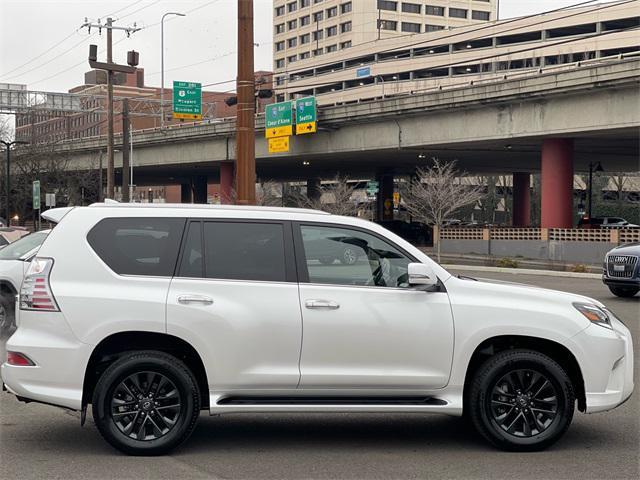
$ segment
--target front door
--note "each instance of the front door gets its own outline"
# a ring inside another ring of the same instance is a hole
[[[408,287],[407,265],[415,260],[402,250],[371,232],[337,225],[315,224],[302,224],[296,232],[296,254],[305,256],[297,261],[300,277],[300,299],[303,318],[303,340],[300,366],[301,374],[301,388],[364,389],[432,389],[444,387],[448,383],[453,351],[453,321],[447,293],[419,291]]]
[[[291,227],[287,222],[223,220],[218,221],[192,220],[188,224],[176,275],[172,280],[167,300],[167,332],[192,343],[204,361],[211,389],[223,392],[245,390],[295,389],[299,381],[299,360],[302,330],[297,281],[293,261]]]

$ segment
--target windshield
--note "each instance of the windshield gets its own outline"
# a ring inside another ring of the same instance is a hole
[[[25,236],[0,250],[0,260],[17,260],[35,248],[39,247],[44,241],[48,234],[48,232],[37,232]]]

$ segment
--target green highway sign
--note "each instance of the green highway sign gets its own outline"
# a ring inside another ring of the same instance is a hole
[[[175,81],[173,83],[173,118],[180,119],[185,119],[202,120],[202,89],[200,83]]]
[[[306,97],[296,101],[296,134],[298,135],[317,132],[317,124],[316,101],[315,97]]]
[[[265,106],[265,138],[274,138],[292,135],[293,129],[293,118],[292,101],[285,101],[287,102],[276,103]]]
[[[40,209],[40,182],[39,180],[35,180],[32,185],[33,207],[33,209],[38,210]]]

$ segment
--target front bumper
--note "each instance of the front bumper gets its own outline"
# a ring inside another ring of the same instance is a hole
[[[578,358],[582,372],[585,386],[587,413],[595,413],[610,410],[624,403],[631,395],[634,389],[633,376],[634,355],[631,334],[624,324],[611,315],[612,329],[605,328],[597,325],[591,325],[571,339],[575,344],[579,352]]]
[[[616,278],[608,277],[607,275],[603,275],[602,278],[603,283],[607,285],[627,287],[640,287],[640,277],[632,278]]]

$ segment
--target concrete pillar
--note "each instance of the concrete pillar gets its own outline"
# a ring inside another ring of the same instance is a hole
[[[234,202],[233,193],[234,169],[234,162],[222,162],[220,165],[220,204],[230,204]]]
[[[530,225],[530,172],[518,172],[513,174],[513,188],[512,225],[515,227],[525,227]]]
[[[377,196],[377,220],[388,221],[393,219],[393,204],[394,182],[393,174],[385,173],[377,176],[377,180],[379,184],[379,190]]]
[[[573,152],[574,144],[573,139],[561,138],[551,138],[543,140],[541,164],[541,228],[573,228],[573,177],[574,173],[573,160]]]
[[[318,178],[311,178],[307,180],[307,197],[311,200],[319,200],[321,196],[321,180]]]
[[[207,204],[207,176],[193,176],[192,181],[193,203],[203,204]]]
[[[192,191],[191,184],[189,183],[184,183],[186,184],[181,184],[181,203],[192,203]]]

